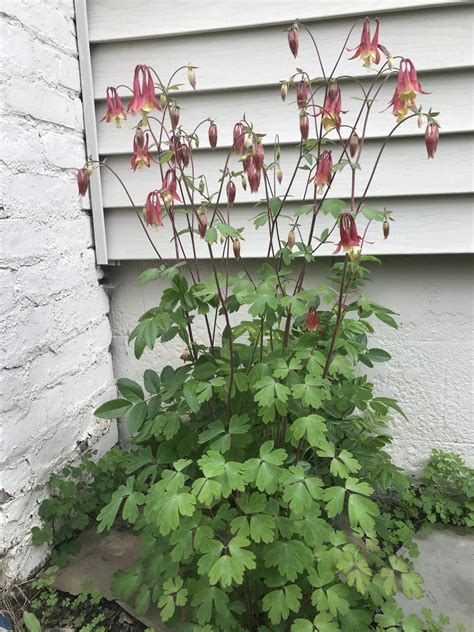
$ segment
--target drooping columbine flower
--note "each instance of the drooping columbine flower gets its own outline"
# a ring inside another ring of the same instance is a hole
[[[145,207],[144,209],[145,221],[147,225],[162,226],[162,213],[160,197],[160,192],[156,190],[149,193],[147,197]]]
[[[350,59],[360,57],[363,62],[363,67],[370,68],[373,63],[377,65],[380,61],[380,53],[379,51],[384,49],[384,47],[378,43],[380,22],[378,18],[376,18],[376,29],[372,41],[370,38],[370,20],[368,16],[364,20],[362,31],[360,44],[356,47],[348,50],[355,50],[355,54]]]
[[[133,84],[133,96],[132,100],[129,104],[127,110],[134,115],[141,111],[144,118],[154,109],[161,110],[161,106],[156,97],[154,84],[151,72],[148,66],[144,65],[137,65],[135,69]]]
[[[258,139],[253,143],[252,154],[252,160],[255,168],[258,172],[262,169],[264,162],[264,148],[262,143]]]
[[[150,167],[151,156],[149,152],[149,136],[148,132],[144,133],[138,128],[133,141],[133,154],[131,160],[131,166],[135,172],[137,168]]]
[[[425,141],[428,157],[429,158],[434,158],[435,153],[436,153],[439,141],[439,127],[433,123],[429,123],[426,128],[425,133]]]
[[[303,328],[303,330],[308,330],[312,332],[316,329],[321,332],[321,328],[317,311],[315,307],[311,306],[308,310]]]
[[[299,120],[299,124],[302,141],[306,141],[308,139],[309,133],[309,119],[305,112],[303,111],[300,115]]]
[[[248,181],[250,187],[250,191],[253,193],[257,193],[260,186],[261,176],[261,170],[257,170],[254,165],[254,163],[251,159],[248,163],[246,170]]]
[[[309,91],[309,87],[308,82],[304,80],[299,80],[296,86],[297,96],[297,104],[299,109],[304,109],[307,104]]]
[[[244,154],[245,144],[245,132],[246,130],[244,124],[240,122],[234,125],[233,132],[233,143],[235,152],[240,155]]]
[[[89,184],[90,179],[88,170],[86,168],[82,168],[78,170],[76,176],[79,194],[81,196],[85,196],[87,192]]]
[[[164,203],[167,208],[170,208],[175,200],[178,201],[182,201],[177,192],[177,180],[175,172],[169,168],[165,174],[160,192]]]
[[[116,88],[112,87],[108,87],[106,93],[106,100],[107,110],[105,116],[100,120],[108,122],[114,121],[117,128],[121,128],[121,121],[125,119],[126,117],[122,102],[117,92]]]
[[[291,52],[296,59],[299,47],[299,29],[298,24],[294,23],[292,26],[288,28],[288,41]]]
[[[236,193],[236,188],[235,184],[232,179],[227,182],[226,188],[227,200],[230,208],[233,204],[235,199]]]
[[[218,135],[218,130],[216,124],[212,121],[209,126],[208,133],[208,135],[209,143],[212,149],[215,149],[217,145]]]
[[[332,169],[333,165],[332,158],[332,152],[327,150],[322,153],[318,162],[315,179],[315,186],[318,186],[318,191],[321,192],[325,185],[329,185],[332,175]]]
[[[353,216],[349,213],[342,213],[340,216],[339,229],[340,227],[340,240],[334,253],[337,254],[342,248],[344,252],[353,256],[357,254],[360,250],[362,239],[358,234],[357,227]]]
[[[391,101],[392,109],[394,116],[400,121],[407,115],[408,110],[416,107],[415,100],[418,93],[426,94],[417,78],[417,73],[415,67],[410,59],[402,59],[400,63],[397,79],[397,83],[395,91]]]
[[[170,150],[173,151],[177,162],[183,167],[187,167],[189,164],[191,156],[191,151],[186,143],[182,143],[178,137],[172,136],[170,143]]]
[[[331,82],[328,88],[323,107],[320,111],[322,118],[322,122],[325,130],[329,131],[335,128],[339,130],[341,123],[341,92],[336,82]]]

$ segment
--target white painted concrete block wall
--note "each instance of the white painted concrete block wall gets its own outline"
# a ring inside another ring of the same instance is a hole
[[[85,160],[80,80],[75,35],[73,0],[3,0],[1,26],[2,89],[1,136],[2,158],[0,162],[2,199],[0,214],[1,247],[2,379],[0,440],[1,444],[0,472],[1,550],[0,572],[6,577],[24,577],[44,559],[45,551],[31,547],[29,532],[35,523],[38,504],[45,495],[45,486],[51,474],[76,457],[86,448],[94,445],[103,450],[116,442],[116,429],[94,418],[93,411],[98,402],[114,394],[112,366],[110,351],[111,333],[108,318],[109,305],[95,265],[90,216],[81,209],[74,172]]]
[[[394,441],[392,453],[396,462],[411,472],[423,467],[433,447],[456,452],[465,458],[467,463],[474,467],[472,368],[474,357],[474,339],[472,333],[473,306],[470,293],[472,259],[468,256],[399,256],[385,258],[384,265],[373,270],[375,281],[365,289],[367,296],[399,313],[400,331],[395,331],[374,319],[376,330],[371,346],[385,348],[392,356],[392,360],[368,370],[379,395],[395,397],[406,413],[408,421],[396,416],[392,427]],[[158,303],[166,281],[156,281],[140,289],[137,284],[138,273],[151,265],[143,262],[123,264],[108,275],[111,287],[111,319],[113,335],[112,351],[116,376],[140,380],[145,368],[161,369],[167,364],[178,366],[183,348],[181,341],[176,339],[165,345],[158,344],[153,352],[146,351],[140,362],[136,360],[127,342],[128,335],[143,312]],[[317,286],[323,282],[329,261],[323,259],[314,264],[311,275],[307,275],[308,284]],[[196,338],[206,341],[205,329],[201,327]],[[209,271],[209,265],[202,263],[203,275]]]

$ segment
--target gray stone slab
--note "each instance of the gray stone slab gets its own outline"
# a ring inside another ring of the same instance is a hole
[[[463,624],[468,632],[474,632],[474,532],[458,534],[452,530],[433,529],[429,533],[417,535],[415,539],[420,549],[420,555],[414,562],[416,571],[421,574],[424,579],[424,596],[419,600],[409,600],[402,596],[396,599],[406,613],[420,614],[423,608],[429,608],[436,614],[442,613],[450,617],[451,623],[450,630],[455,630],[457,624]]]

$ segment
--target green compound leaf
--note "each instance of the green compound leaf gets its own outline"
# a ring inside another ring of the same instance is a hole
[[[314,447],[318,447],[327,443],[325,434],[327,430],[326,424],[324,418],[316,414],[312,414],[305,417],[301,417],[295,420],[292,425],[290,431],[291,434],[297,441],[305,437],[310,445]]]
[[[295,584],[285,586],[283,589],[273,591],[265,595],[262,602],[263,611],[268,613],[269,618],[272,624],[277,625],[283,620],[289,619],[290,611],[295,613],[299,611],[302,595],[301,589]]]

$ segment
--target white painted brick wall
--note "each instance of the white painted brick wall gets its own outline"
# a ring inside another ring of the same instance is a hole
[[[378,394],[397,398],[409,419],[396,416],[392,428],[394,439],[392,453],[396,462],[409,471],[419,470],[426,462],[432,448],[454,451],[463,456],[470,465],[474,467],[472,368],[474,357],[474,340],[472,334],[473,305],[470,298],[472,279],[469,256],[386,257],[382,267],[373,269],[374,282],[365,289],[369,297],[399,313],[399,332],[395,331],[374,319],[376,334],[371,341],[371,347],[382,347],[392,355],[392,361],[367,370]],[[137,286],[137,276],[151,263],[123,263],[108,275],[111,288],[111,320],[113,335],[112,351],[116,376],[141,380],[145,368],[161,369],[168,363],[179,367],[183,344],[178,338],[164,345],[157,344],[153,352],[146,350],[140,361],[136,360],[127,339],[139,316],[146,310],[159,303],[161,291],[168,285],[166,281],[156,281],[143,287]],[[327,260],[318,260],[307,275],[307,283],[316,287],[326,280]],[[206,341],[205,327],[199,326],[196,339]],[[202,263],[202,275],[209,274],[209,264]],[[255,269],[255,263],[248,262],[249,267]]]
[[[1,531],[0,550],[0,571],[5,579],[25,577],[43,561],[46,551],[31,546],[30,528],[37,523],[37,506],[46,494],[45,486],[51,474],[79,456],[86,447],[96,446],[102,452],[116,442],[116,428],[108,422],[98,422],[92,413],[99,401],[114,396],[108,300],[99,282],[102,274],[95,266],[90,215],[81,210],[74,173],[85,159],[80,81],[75,34],[73,0],[3,0],[1,16],[1,62],[0,80],[2,84],[0,173],[2,196],[0,211],[1,250],[0,266],[2,335],[1,421],[0,490]]]

